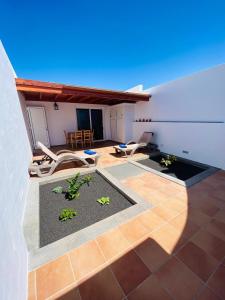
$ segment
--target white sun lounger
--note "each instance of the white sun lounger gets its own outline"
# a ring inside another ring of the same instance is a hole
[[[89,155],[84,153],[80,154],[73,152],[75,151],[66,150],[62,150],[57,152],[56,154],[51,151],[45,146],[40,142],[37,142],[37,144],[41,150],[45,153],[45,155],[41,161],[34,162],[29,166],[29,170],[30,174],[37,174],[37,176],[42,177],[51,175],[59,164],[68,162],[73,161],[80,161],[87,167],[89,167],[96,166],[100,155],[96,153],[97,154]],[[93,163],[90,164],[87,160],[88,159],[92,159]]]
[[[137,149],[146,147],[149,142],[150,144],[151,139],[153,135],[153,132],[144,132],[142,136],[139,141],[135,143],[134,141],[130,141],[125,144],[126,146],[127,147],[123,148],[118,145],[113,147],[115,149],[116,153],[123,153],[127,157],[128,155],[133,156],[133,155]]]

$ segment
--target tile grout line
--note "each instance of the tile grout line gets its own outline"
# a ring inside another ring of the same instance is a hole
[[[175,253],[174,256],[178,261],[184,265],[203,283],[202,288],[203,289],[205,287],[209,288],[214,294],[222,300],[222,298],[215,293],[208,285],[209,280],[210,280],[222,264],[222,262],[220,262],[213,272],[211,274],[209,277],[206,281],[204,281],[192,270],[181,260],[176,255]],[[196,296],[200,294],[200,290],[199,293],[197,291]],[[207,253],[203,250],[208,256],[209,254]]]
[[[144,281],[153,274],[155,273],[153,272],[152,272],[148,266],[147,266],[143,260],[138,254],[135,249],[136,247],[135,245],[131,245],[132,249],[135,253],[141,260],[147,268],[151,273],[148,277],[144,280],[133,290],[129,292],[126,296],[127,297],[142,284],[143,284]],[[164,288],[166,292],[171,296],[171,298],[175,300],[167,289],[166,290],[160,283],[160,285],[163,290]],[[147,234],[143,236],[144,237],[140,239],[137,241],[143,241],[143,238],[144,238],[148,236]],[[120,231],[129,244],[130,244],[130,243],[122,232]],[[165,224],[164,222],[162,226],[166,224],[167,223],[169,222],[166,222]],[[135,246],[135,248],[132,247]]]
[[[156,231],[160,229],[164,226],[168,225],[172,226],[168,221],[164,221],[166,222],[164,223],[158,227],[154,229],[147,234],[145,235],[137,241],[137,245],[139,245],[140,242],[144,242],[142,241],[146,239],[144,238],[149,238],[149,234],[151,234],[151,233]],[[167,255],[172,257],[176,255],[177,251],[178,251],[186,245],[189,241],[189,240],[188,238],[186,242],[184,242],[184,243],[178,250],[171,254],[167,253],[169,254]],[[133,250],[143,262],[152,273],[152,274],[156,272],[152,272],[150,269],[145,263],[142,258],[143,257],[140,257],[136,249],[135,250],[136,246],[135,245],[135,248]],[[174,227],[175,231],[179,231],[175,228]],[[163,250],[166,252],[168,252],[165,249]],[[162,265],[158,268],[162,267],[163,263]],[[167,261],[170,259],[169,257]],[[175,219],[177,217],[176,215]],[[134,242],[133,245],[134,247]],[[160,246],[162,249],[161,245]]]
[[[214,276],[217,271],[221,266],[222,265],[223,267],[223,260],[222,260],[214,271],[213,273],[212,271],[212,273],[207,280],[205,284],[207,288],[208,288],[216,295],[220,298],[221,298],[221,300],[223,299],[220,297],[220,296],[215,293],[213,289],[209,286],[208,285],[210,279]],[[224,260],[225,255],[223,258]]]
[[[34,278],[35,292],[35,299],[37,300],[37,284],[36,279],[37,275],[36,277],[36,271],[34,271]]]
[[[99,266],[95,268],[89,272],[82,278],[79,280],[77,280],[78,285],[79,287],[80,281],[81,283],[83,279],[84,281],[84,278],[88,277],[92,274],[93,274],[102,267],[108,267],[107,262],[108,264],[108,262],[104,255],[102,256],[105,258],[105,262]],[[76,249],[80,248],[78,247],[67,252],[63,255],[62,255],[55,259],[43,265],[36,269],[35,270],[35,274],[37,270],[45,265],[54,261],[64,256],[64,255],[69,256],[69,253],[75,249]],[[74,283],[68,285],[67,286],[53,294],[47,298],[45,299],[51,299],[52,296],[74,284]],[[94,240],[89,240],[91,241],[95,241],[97,244],[98,248],[100,248],[100,246],[99,247],[97,240],[93,239]],[[76,277],[72,268],[73,275],[76,281]],[[83,244],[84,245],[89,242],[89,241],[87,242]],[[111,273],[112,272],[114,276],[114,274],[111,269]],[[102,250],[100,249],[101,254],[102,252]],[[70,258],[69,261],[71,262]]]
[[[77,281],[78,286],[84,281],[88,280],[91,277],[93,277],[91,276],[96,274],[96,272],[103,270],[100,268],[104,267],[103,268],[107,267],[106,261],[105,263],[101,264],[100,266],[96,267],[92,270],[87,273]]]
[[[69,261],[70,267],[72,271],[74,282],[78,281],[76,279],[75,272],[74,272],[71,260],[69,253],[67,253],[66,256],[67,256]]]
[[[96,271],[100,271],[103,266],[104,269],[107,265],[107,263],[105,260],[105,262],[94,268],[90,271],[85,274],[84,276],[77,280],[78,285],[80,285],[83,281],[84,280],[85,280],[96,273]],[[96,240],[92,240],[90,241],[94,241]]]
[[[160,229],[167,224],[168,224],[172,226],[173,225],[169,224],[169,222],[176,218],[184,212],[181,212],[176,215],[176,216],[169,218],[171,219],[165,220],[158,215],[157,213],[153,212],[155,214],[164,221],[163,224],[160,225],[156,228],[149,232],[150,233],[154,232]],[[145,228],[147,228],[143,223],[142,223]],[[178,231],[175,227],[174,229],[177,231]]]
[[[105,257],[99,245],[98,244],[97,240],[93,240],[91,241],[95,241],[100,251],[103,256],[104,260],[105,260],[104,263],[103,263],[95,268],[89,272],[83,277],[81,278],[77,281],[78,285],[78,287],[80,283],[91,275],[94,275],[96,271],[100,271],[102,267],[104,268],[108,267],[108,264],[107,263],[109,262]],[[114,276],[114,273],[113,274]]]
[[[53,293],[53,294],[43,300],[52,300],[53,298],[51,297],[53,297],[58,294],[58,293],[63,291],[70,287],[70,286],[73,287],[74,285],[74,283],[73,283],[66,285],[66,286],[58,291]]]
[[[103,252],[96,238],[95,242],[96,240],[97,247],[98,247],[106,262],[106,263],[109,262],[110,264],[106,266],[110,269],[110,270],[118,286],[118,288],[119,286],[124,296],[123,298],[126,298],[126,296],[125,292],[124,292],[122,287],[116,277],[111,267],[111,265],[110,261],[108,261]]]
[[[59,292],[64,290],[69,287],[74,285],[76,283],[78,284],[77,287],[79,291],[79,286],[82,281],[86,278],[90,276],[91,274],[95,274],[95,271],[100,270],[100,267],[107,267],[107,262],[105,261],[104,263],[99,266],[95,268],[91,271],[89,272],[82,278],[66,286],[62,289],[53,294],[46,299],[46,300],[48,299],[52,299],[50,298]],[[76,280],[76,277],[74,273],[73,268],[72,269],[73,275],[75,279]],[[69,257],[69,254],[70,250],[69,252],[65,254],[68,255]],[[69,260],[72,266],[72,264],[70,258]],[[93,241],[95,241],[94,239]],[[79,293],[80,295],[80,292]],[[80,296],[81,298],[81,295]]]
[[[152,272],[149,276],[142,281],[136,288],[127,294],[127,298],[128,297],[137,289],[143,284],[144,284],[145,281],[150,277],[154,275],[157,279],[159,282],[159,284],[163,291],[164,289],[166,293],[170,296],[172,300],[177,300],[170,294],[171,293],[167,290],[168,289],[163,286],[162,285],[154,273]]]
[[[191,238],[199,233],[200,230],[202,230],[202,227],[200,227],[200,229],[189,238],[187,238],[186,242],[178,249],[171,254],[168,254],[169,256],[174,257],[187,267],[190,271],[198,277],[203,283],[204,285],[204,281],[196,274],[183,262],[176,256],[178,251],[179,251],[186,246],[189,241],[190,243]],[[168,221],[166,221],[166,222],[155,229],[151,231],[150,232],[150,233],[154,232],[158,230],[164,226],[166,226],[168,224],[172,226],[172,225],[168,222],[172,220],[171,219],[174,219],[178,216],[175,216]],[[152,272],[148,266],[145,263],[139,255],[136,250],[137,249],[133,249],[134,251],[147,267],[152,273],[153,274],[156,272]],[[145,235],[136,242],[138,243],[144,240],[145,237],[148,237],[148,234]],[[174,229],[177,231],[178,231],[175,227]],[[179,215],[183,213],[182,211]],[[163,263],[162,265],[158,268],[162,267]],[[204,252],[206,251],[204,250],[203,250]],[[170,259],[169,257],[168,260]],[[222,265],[222,262],[221,263]]]
[[[175,256],[177,255],[175,253],[173,257],[183,265],[192,273],[201,281],[201,284],[202,282],[204,286],[205,284],[205,282],[192,270],[181,260],[180,261],[179,257]]]
[[[201,289],[198,291],[193,299],[193,300],[197,300],[199,298],[195,298],[199,296],[203,293],[204,290],[209,289],[213,294],[214,295],[219,299],[217,300],[224,300],[224,299],[217,295],[210,287],[205,284],[203,284]]]
[[[164,222],[156,228],[152,230],[150,230],[140,221],[141,223],[149,232],[144,235],[140,239],[139,238],[136,242],[132,243],[129,241],[120,229],[119,227],[119,229],[123,236],[128,242],[132,247],[137,241],[137,243],[141,242],[144,238],[149,237],[149,233],[150,234],[162,228],[162,227],[167,225],[168,224],[172,226],[169,222],[177,217],[184,212],[178,213],[178,214],[167,221],[163,219],[155,213],[153,212],[155,214],[163,220]],[[145,213],[145,212],[137,216],[135,217],[140,217],[141,215]],[[175,231],[179,231],[175,228],[174,229]],[[133,219],[135,218],[133,218],[127,222],[127,223]],[[126,224],[125,222],[124,224]]]
[[[200,296],[205,289],[206,287],[204,283],[199,290],[198,292],[197,290],[195,297],[194,295],[193,300],[197,300],[197,297]]]
[[[67,289],[68,287],[73,286],[76,284],[76,280],[75,275],[73,270],[71,261],[69,256],[67,253],[62,256],[66,255],[68,259],[70,266],[70,267],[72,271],[74,282],[67,285],[61,289],[55,292],[51,295],[46,298],[45,300],[51,299],[53,296],[62,291]]]
[[[123,253],[123,250],[119,251],[116,255],[114,255],[108,259],[106,257],[103,252],[99,243],[97,239],[98,238],[106,234],[109,234],[110,231],[115,230],[119,230],[119,231],[128,244],[129,246],[124,251],[125,251],[129,250],[128,251],[132,250],[132,246],[130,242],[126,239],[125,238],[122,233],[118,225],[117,227],[116,227],[101,235],[100,235],[96,238],[96,242],[97,242],[99,248],[101,249],[101,253],[103,253],[103,255],[107,262],[111,262],[112,260],[112,263],[114,259],[119,258],[122,253]]]
[[[201,226],[198,226],[201,228],[195,232],[191,237],[187,238],[187,241],[176,251],[172,254],[174,256],[182,249],[186,246],[188,242],[191,242],[195,244],[192,240],[192,238],[193,238],[198,235],[200,231],[204,230],[205,224]],[[209,255],[205,250],[200,247],[199,248],[201,249],[207,254]]]

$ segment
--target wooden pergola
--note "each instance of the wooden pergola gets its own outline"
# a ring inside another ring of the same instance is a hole
[[[141,101],[148,102],[151,96],[148,94],[128,92],[108,90],[92,88],[76,86],[67,85],[54,83],[31,80],[16,78],[16,84],[17,90],[21,92],[24,96],[27,101],[35,101],[56,102],[77,103],[94,104],[109,105],[113,105],[121,103],[135,103]]]

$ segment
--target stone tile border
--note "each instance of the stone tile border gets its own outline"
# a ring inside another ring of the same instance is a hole
[[[115,178],[105,170],[100,168],[92,168],[81,172],[82,175],[92,172],[98,172],[102,176],[120,192],[127,197],[132,202],[136,204],[107,218],[85,228],[79,231],[69,235],[57,241],[40,248],[39,245],[39,187],[40,185],[65,179],[74,176],[74,171],[66,175],[59,174],[39,179],[31,180],[27,201],[23,227],[25,239],[26,241],[29,254],[29,272],[48,262],[53,260],[71,250],[74,248],[78,247],[84,243],[94,239],[98,236],[112,229],[154,206],[144,200],[131,190],[123,185]]]
[[[111,174],[111,175],[119,180],[123,180],[128,178],[131,177],[141,175],[145,173],[146,173],[146,171],[132,164],[125,162],[125,163],[109,167],[105,167],[104,169]]]
[[[128,162],[136,166],[154,174],[162,177],[169,180],[186,187],[189,187],[199,182],[209,176],[213,174],[219,170],[218,168],[207,165],[190,160],[184,158],[178,157],[177,156],[178,160],[188,163],[191,163],[195,165],[206,169],[206,170],[194,176],[189,179],[184,181],[176,178],[172,176],[165,174],[146,166],[139,163],[139,161],[143,160],[143,158],[133,159],[128,159]],[[160,154],[159,152],[151,153],[150,157],[156,156]],[[166,154],[168,153],[161,152],[161,155],[162,154]]]

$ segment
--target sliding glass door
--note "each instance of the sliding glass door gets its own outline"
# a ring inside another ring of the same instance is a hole
[[[76,109],[77,118],[77,122],[78,130],[87,130],[89,129],[94,130],[94,140],[102,140],[103,138],[103,121],[102,110],[100,109]]]
[[[87,130],[91,129],[90,115],[89,110],[90,109],[78,109],[76,110],[77,114],[77,122],[78,130]]]
[[[103,125],[102,114],[102,110],[100,109],[92,109],[90,110],[91,116],[92,131],[93,129],[94,131],[94,139],[97,140],[102,140],[103,138]]]

